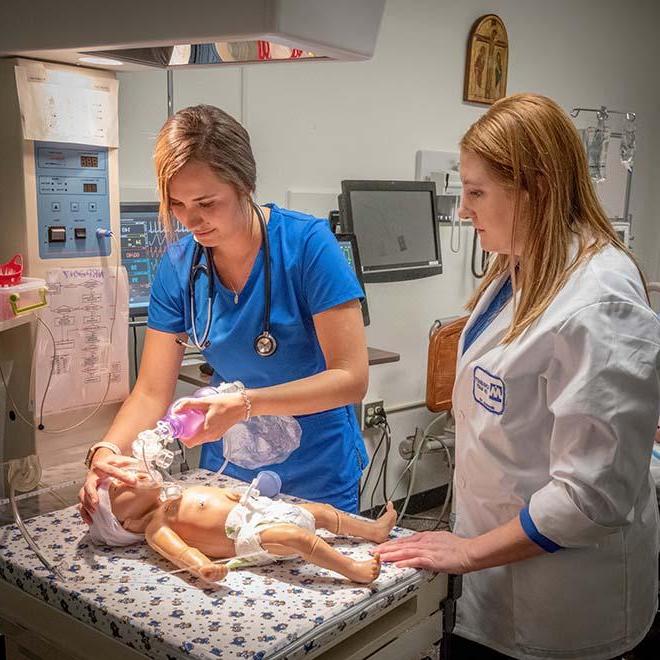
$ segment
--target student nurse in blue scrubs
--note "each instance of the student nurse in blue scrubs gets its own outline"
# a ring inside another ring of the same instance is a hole
[[[130,482],[130,447],[138,432],[153,427],[172,401],[186,342],[193,336],[190,282],[195,247],[211,248],[213,291],[209,298],[206,272],[198,273],[194,283],[196,330],[200,344],[209,317],[210,323],[204,357],[214,369],[214,382],[243,382],[245,391],[205,398],[206,428],[186,444],[202,444],[201,467],[217,472],[224,462],[221,436],[232,426],[249,416],[270,415],[295,416],[302,430],[300,445],[284,462],[272,467],[280,474],[284,493],[331,504],[348,512],[357,512],[359,479],[368,459],[352,404],[363,399],[368,383],[368,359],[360,302],[363,292],[326,222],[270,204],[256,208],[252,200],[256,182],[256,167],[247,131],[229,115],[214,106],[201,105],[181,110],[166,121],[157,138],[155,157],[163,223],[170,229],[175,217],[191,233],[166,250],[153,283],[143,354],[136,384],[103,440],[92,447],[89,456],[90,471],[80,495],[82,516],[88,520],[98,501],[96,490],[98,480],[109,475]],[[277,349],[265,357],[257,351],[258,338],[263,335],[266,315],[269,319],[268,335],[276,339]],[[257,473],[229,463],[224,473],[248,482]],[[266,228],[269,252],[270,312],[265,311],[267,270],[262,222]]]

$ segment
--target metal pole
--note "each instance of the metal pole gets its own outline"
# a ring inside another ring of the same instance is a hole
[[[166,72],[167,76],[167,115],[169,119],[174,113],[173,105],[174,101],[173,96],[174,93],[173,88],[173,70],[168,68]]]
[[[624,221],[630,223],[630,232],[632,236],[632,219],[629,210],[631,193],[632,175],[632,171],[627,170],[626,183],[624,199],[624,205],[623,209]]]

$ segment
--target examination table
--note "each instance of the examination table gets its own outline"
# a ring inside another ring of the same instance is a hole
[[[40,563],[13,524],[0,528],[0,631],[5,633],[9,660],[32,658],[91,658],[95,660],[129,658],[246,658],[256,660],[309,658],[401,660],[413,658],[441,636],[442,625],[441,602],[446,594],[447,576],[383,565],[380,577],[370,585],[359,585],[301,560],[287,560],[263,566],[232,571],[216,589],[199,589],[197,580],[186,573],[169,574],[176,568],[144,544],[121,548],[97,547],[90,543],[75,505],[26,520],[26,525],[45,555],[57,564],[66,581],[59,581]],[[366,559],[370,543],[319,532],[343,553]],[[202,470],[194,470],[179,477],[187,483],[226,486],[245,484]],[[400,536],[411,533],[396,527],[392,535]]]

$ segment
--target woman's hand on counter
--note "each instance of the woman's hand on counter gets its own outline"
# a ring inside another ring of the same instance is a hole
[[[452,574],[463,574],[475,569],[472,567],[469,550],[472,539],[461,538],[447,531],[429,532],[416,533],[410,536],[386,542],[376,547],[373,552],[378,553],[384,562],[393,562],[398,567],[411,567]]]

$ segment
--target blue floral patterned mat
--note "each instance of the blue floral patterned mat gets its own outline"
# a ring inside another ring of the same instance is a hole
[[[0,578],[151,658],[246,658],[257,660],[272,658],[292,660],[321,649],[352,626],[361,626],[415,591],[433,577],[430,573],[384,565],[380,577],[371,585],[359,586],[331,572],[297,559],[231,572],[216,589],[200,589],[198,581],[186,574],[169,575],[174,567],[144,544],[125,548],[97,547],[87,541],[87,529],[74,506],[57,512],[39,516],[25,523],[45,554],[58,565],[66,581],[60,582],[42,566],[13,524],[0,529]],[[366,559],[371,543],[321,532],[322,536],[343,554]],[[185,482],[224,486],[241,484],[232,479],[197,469],[182,477]],[[411,532],[396,528],[392,536],[404,536]]]

